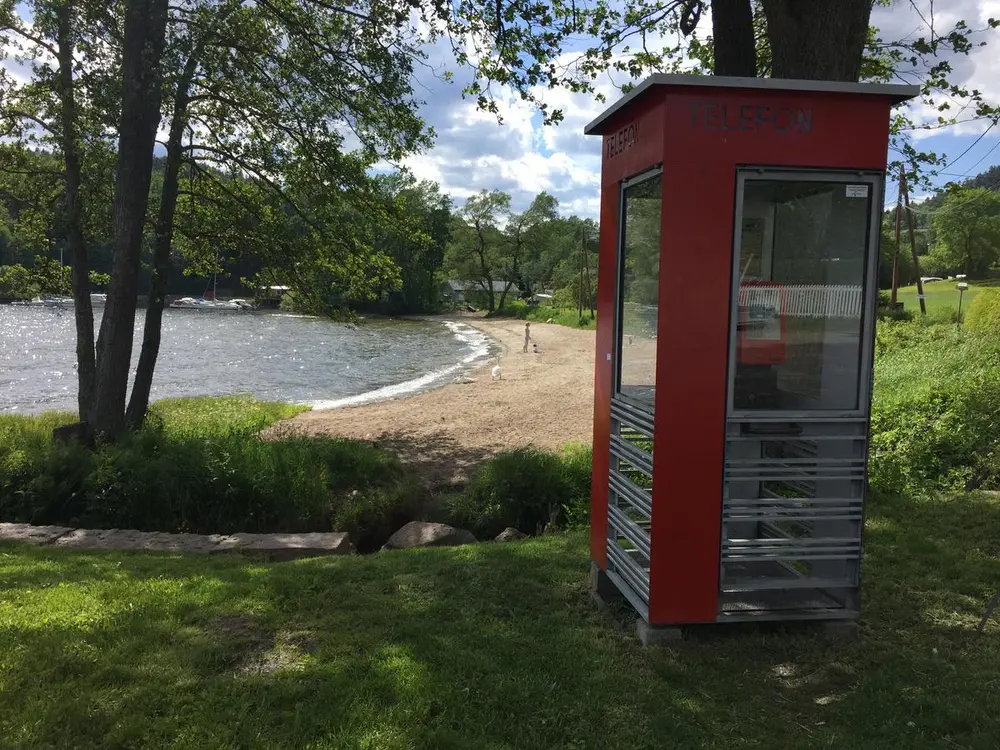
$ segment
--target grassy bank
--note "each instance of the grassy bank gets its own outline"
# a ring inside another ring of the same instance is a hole
[[[155,404],[147,427],[116,444],[100,446],[95,452],[79,445],[53,445],[50,430],[74,419],[71,415],[0,416],[0,520],[99,528],[118,528],[195,533],[349,531],[359,549],[377,548],[402,524],[418,515],[426,501],[426,492],[394,456],[363,442],[322,438],[284,437],[274,440],[261,440],[260,429],[304,409],[282,404],[263,403],[244,397],[176,399]]]
[[[594,329],[596,325],[596,317],[591,317],[590,310],[585,307],[582,318],[577,307],[561,307],[545,304],[529,305],[520,300],[515,300],[493,313],[491,317],[510,317],[535,322],[546,322],[575,328]]]
[[[464,526],[485,540],[511,525],[531,534],[543,526],[586,522],[590,488],[590,448],[574,448],[557,455],[524,448],[487,460],[464,491],[446,498],[433,498],[419,475],[402,464],[396,456],[364,441],[284,435],[265,441],[259,434],[265,427],[304,410],[300,407],[262,402],[243,397],[166,400],[154,405],[147,427],[116,444],[90,448],[52,444],[51,429],[74,420],[74,415],[0,416],[0,520],[92,528],[113,528],[196,533],[346,531],[361,552],[378,550],[393,532],[412,519],[432,519]]]
[[[959,292],[956,287],[957,281],[950,281],[944,280],[924,284],[925,304],[927,308],[928,315],[941,318],[949,318],[957,312],[959,301]],[[920,315],[920,309],[917,286],[899,287],[897,299],[904,304],[905,310],[916,315]],[[964,293],[962,304],[963,312],[967,311],[970,303],[976,297],[983,287],[973,281]]]
[[[1000,579],[1000,504],[990,495],[970,495],[937,502],[878,500],[869,509],[861,634],[854,642],[800,633],[750,630],[697,639],[669,649],[643,649],[597,614],[588,597],[584,534],[554,535],[530,541],[279,564],[249,564],[235,559],[96,553],[0,547],[0,735],[4,748],[107,747],[430,748],[735,748],[994,748],[1000,727],[995,708],[1000,697],[1000,624],[977,636],[972,630]]]
[[[997,426],[1000,422],[1000,339],[994,334],[979,334],[948,324],[927,323],[918,319],[911,322],[880,322],[876,342],[875,384],[873,397],[870,478],[878,491],[922,495],[943,491],[1000,487],[1000,455],[997,444]]]

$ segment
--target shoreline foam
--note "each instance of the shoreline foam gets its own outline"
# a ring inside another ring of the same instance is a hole
[[[326,411],[349,407],[376,403],[397,398],[416,395],[446,385],[452,377],[472,369],[486,361],[492,348],[497,344],[482,330],[461,321],[427,318],[428,322],[441,322],[452,333],[454,338],[470,347],[471,351],[454,365],[434,370],[412,379],[398,383],[384,386],[358,394],[334,399],[321,399],[297,402],[298,404],[310,406],[313,411]]]

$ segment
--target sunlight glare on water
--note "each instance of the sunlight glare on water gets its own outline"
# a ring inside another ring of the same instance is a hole
[[[487,355],[489,342],[482,334],[460,322],[369,320],[356,327],[318,318],[266,312],[212,312],[168,309],[164,311],[162,342],[152,390],[152,398],[249,393],[260,399],[309,403],[320,409],[402,395],[435,386]],[[75,337],[73,311],[0,305],[0,412],[33,413],[48,410],[76,410]],[[132,365],[134,370],[141,342],[144,310],[138,310]]]

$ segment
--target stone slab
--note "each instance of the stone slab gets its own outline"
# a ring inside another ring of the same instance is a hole
[[[205,554],[215,550],[217,545],[207,536],[191,534],[174,534],[162,532],[145,532],[134,530],[108,529],[77,529],[58,537],[53,546],[76,549],[109,549],[159,551],[170,551]]]
[[[20,542],[38,545],[49,544],[61,536],[74,530],[68,527],[54,526],[35,526],[30,524],[16,523],[0,523],[0,540]]]
[[[265,554],[276,561],[335,554],[351,554],[356,551],[346,532],[285,533],[265,534],[240,533],[231,535],[204,535],[116,529],[75,529],[57,526],[37,526],[15,523],[0,523],[0,541],[11,541],[81,550],[99,549],[136,550],[205,554],[225,552],[244,552]]]
[[[326,555],[352,554],[355,550],[346,532],[311,532],[294,534],[290,533],[263,534],[241,533],[228,536],[214,536],[214,552],[246,552],[266,554],[274,559],[287,560]]]

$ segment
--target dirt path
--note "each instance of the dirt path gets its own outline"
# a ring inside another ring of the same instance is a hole
[[[529,445],[552,450],[571,442],[589,443],[592,438],[594,352],[595,332],[532,322],[532,338],[539,344],[539,353],[522,353],[524,323],[516,320],[493,321],[462,315],[461,320],[482,330],[505,348],[500,361],[502,379],[491,379],[492,362],[470,373],[471,383],[452,383],[433,391],[389,401],[334,410],[309,412],[275,426],[272,430],[370,440],[394,452],[420,469],[434,489],[467,482],[469,469],[496,452]]]

